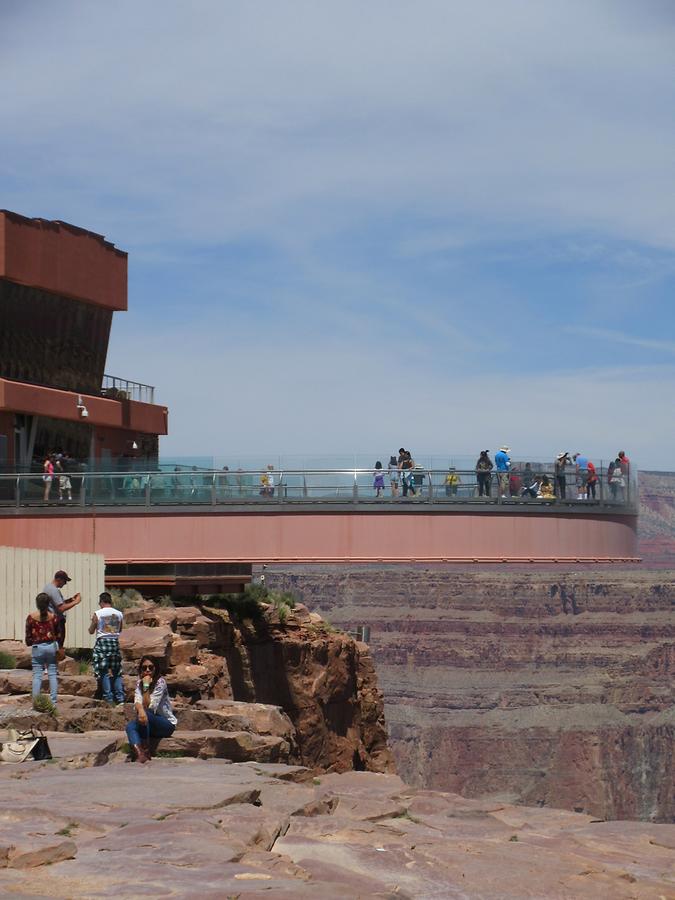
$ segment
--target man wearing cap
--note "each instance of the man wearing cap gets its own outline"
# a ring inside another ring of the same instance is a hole
[[[72,581],[65,571],[60,570],[55,573],[52,583],[46,584],[42,591],[50,597],[50,609],[57,617],[59,623],[57,639],[60,647],[63,647],[65,639],[65,625],[66,619],[65,612],[70,609],[78,605],[81,601],[81,596],[79,592],[69,599],[64,599],[61,590],[67,582]]]
[[[495,455],[495,463],[497,472],[500,494],[502,499],[506,499],[509,489],[509,472],[511,464],[508,454],[510,449],[507,445],[503,445]]]

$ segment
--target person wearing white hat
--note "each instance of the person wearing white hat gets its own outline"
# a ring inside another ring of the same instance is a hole
[[[497,472],[500,496],[503,500],[508,496],[509,483],[509,472],[511,465],[510,458],[508,454],[510,449],[507,445],[503,445],[495,455],[495,463]]]
[[[557,492],[559,497],[564,500],[566,497],[566,467],[570,462],[569,452],[563,451],[558,454],[555,463],[555,483]]]

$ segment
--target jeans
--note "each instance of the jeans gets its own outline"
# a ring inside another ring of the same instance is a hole
[[[57,675],[56,656],[57,642],[34,644],[31,649],[32,661],[32,695],[34,698],[40,694],[44,667],[47,666],[49,679],[50,695],[52,703],[56,704],[57,698],[57,688],[58,684]]]
[[[477,477],[479,492],[479,496],[491,496],[491,474],[492,473],[478,470],[477,473]]]
[[[113,693],[114,695],[114,702],[119,703],[124,703],[124,687],[121,673],[118,672],[112,679],[112,689],[111,686],[111,676],[107,669],[100,679],[103,700],[109,703],[113,703]]]
[[[128,723],[126,727],[126,731],[129,741],[132,746],[136,746],[148,741],[151,737],[159,739],[166,737],[170,737],[176,728],[168,719],[155,713],[149,709],[145,710],[148,720],[148,725],[142,725],[136,717]]]

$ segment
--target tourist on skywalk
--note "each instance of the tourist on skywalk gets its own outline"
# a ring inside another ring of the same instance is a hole
[[[43,501],[48,502],[54,475],[54,469],[53,454],[48,453],[43,463],[43,476],[44,488]]]
[[[493,463],[489,456],[489,450],[482,450],[475,466],[478,486],[478,493],[479,497],[485,496],[490,498],[491,494],[491,475],[493,467]]]
[[[598,481],[596,469],[592,461],[588,460],[588,477],[587,481],[588,499],[596,500],[596,488]]]
[[[555,501],[555,495],[553,487],[551,484],[547,475],[543,475],[539,488],[538,497],[540,499],[548,501]]]
[[[384,491],[385,487],[384,478],[384,474],[381,461],[378,460],[375,464],[373,485],[375,492],[376,498],[379,498]]]
[[[412,470],[414,467],[414,461],[410,452],[401,447],[399,450],[398,465],[400,471],[403,491],[403,496],[406,497],[409,491],[414,497],[416,493],[413,482],[412,475]]]
[[[521,496],[523,497],[536,498],[539,490],[539,484],[529,462],[525,464],[522,479]]]
[[[457,496],[458,490],[458,486],[460,483],[460,479],[456,472],[455,467],[450,466],[444,480],[445,492],[446,496]]]
[[[627,477],[629,474],[630,465],[630,461],[625,452],[626,451],[620,450],[617,455],[620,467],[624,476]]]
[[[611,462],[608,471],[609,483],[612,499],[618,501],[623,501],[626,482],[622,467],[621,460],[618,456],[612,465]]]
[[[503,445],[495,455],[495,463],[497,472],[499,492],[502,499],[506,499],[509,488],[509,471],[511,467],[511,461],[508,454],[510,449],[507,445]]]
[[[569,452],[560,452],[557,457],[554,465],[555,479],[555,485],[558,496],[564,500],[566,497],[566,468],[570,461]]]
[[[399,492],[400,472],[399,470],[396,456],[391,455],[389,460],[388,473],[390,481],[391,493],[392,497],[397,497]]]
[[[587,499],[588,493],[588,458],[577,451],[572,458],[575,464],[575,469],[577,488],[577,500],[583,500]]]
[[[273,475],[274,465],[268,464],[265,472],[261,474],[260,479],[261,486],[260,495],[265,496],[273,496],[275,484],[274,483],[274,473]]]

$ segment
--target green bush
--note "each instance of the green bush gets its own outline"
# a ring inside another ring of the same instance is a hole
[[[42,693],[33,698],[33,709],[38,712],[47,714],[53,716],[57,716],[57,711],[49,696]]]
[[[123,612],[125,610],[139,605],[139,601],[143,599],[141,594],[133,588],[122,590],[114,587],[110,592],[112,599],[113,607]]]
[[[14,669],[16,666],[16,658],[11,654],[4,651],[0,651],[0,669]]]

